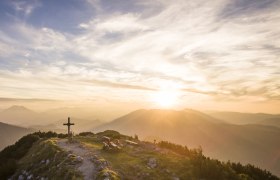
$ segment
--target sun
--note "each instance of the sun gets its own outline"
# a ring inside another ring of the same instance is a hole
[[[178,97],[178,93],[177,93],[173,91],[161,91],[154,94],[152,98],[154,103],[158,106],[160,106],[162,108],[170,108],[176,105],[179,99]]]

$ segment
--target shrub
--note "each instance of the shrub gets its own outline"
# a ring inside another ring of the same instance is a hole
[[[93,136],[95,134],[91,132],[82,132],[78,134],[80,135],[78,136]]]

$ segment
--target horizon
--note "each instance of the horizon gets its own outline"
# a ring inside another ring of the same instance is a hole
[[[258,113],[280,113],[280,89],[279,33],[280,1],[257,1],[249,0],[243,1],[217,0],[209,2],[201,1],[194,2],[179,0],[168,2],[161,0],[154,1],[142,0],[98,1],[100,0],[62,1],[20,0],[16,1],[2,0],[0,4],[0,108],[6,107],[12,104],[19,104],[41,110],[51,107],[90,107],[94,109],[114,109],[122,111],[130,111],[134,109],[148,108],[181,109],[185,107],[201,110],[209,109],[213,110]]]
[[[254,114],[264,114],[279,115],[279,113],[271,113],[259,112],[255,112],[237,111],[224,111],[212,109],[205,109],[201,110],[187,107],[185,108],[180,108],[182,109],[176,108],[142,108],[134,109],[130,111],[126,112],[128,113],[140,110],[153,110],[172,111],[178,111],[191,110],[200,112],[204,113],[211,112],[220,112],[231,113],[235,113]],[[27,106],[14,104],[15,105],[7,106],[4,108],[0,108],[0,112],[6,110],[13,108],[24,108],[28,110],[30,110],[37,113],[42,113],[55,110],[63,110],[80,109],[84,109],[84,107],[80,106],[67,106],[51,108],[41,109],[40,110],[31,108]],[[84,110],[89,110],[92,108],[88,108]]]

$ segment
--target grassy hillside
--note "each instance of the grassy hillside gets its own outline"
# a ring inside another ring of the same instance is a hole
[[[243,163],[251,163],[263,168],[268,169],[275,173],[280,173],[280,155],[278,152],[280,148],[280,128],[269,126],[251,124],[247,125],[239,125],[229,124],[211,117],[198,111],[190,110],[177,111],[173,110],[138,110],[119,118],[96,129],[96,131],[111,129],[118,131],[125,134],[132,135],[137,134],[142,139],[146,139],[146,137],[153,137],[157,139],[165,140],[188,146],[193,148],[202,146],[205,154],[211,157],[226,160],[239,161]]]
[[[0,150],[1,150],[5,147],[14,143],[24,135],[28,134],[29,133],[33,131],[30,129],[20,127],[7,124],[0,122]]]
[[[204,156],[201,148],[193,149],[164,141],[155,144],[138,140],[137,136],[133,137],[123,135],[115,131],[105,131],[97,134],[89,133],[85,133],[78,136],[74,137],[73,143],[80,147],[88,150],[96,169],[93,179],[104,179],[109,176],[109,179],[157,179],[155,180],[180,179],[213,179],[217,180],[221,179],[242,180],[275,180],[280,179],[265,170],[262,170],[252,165],[243,165],[239,163],[223,162]],[[83,179],[81,172],[78,169],[80,162],[78,157],[58,146],[59,137],[63,137],[63,135],[58,136],[56,133],[34,133],[23,138],[13,146],[11,146],[0,153],[0,177],[12,177],[12,179],[24,178],[29,179],[35,178],[62,179]],[[117,142],[121,148],[117,150],[113,150],[105,149],[103,145],[105,135],[112,142]],[[7,162],[11,162],[15,166],[11,166],[7,174]]]

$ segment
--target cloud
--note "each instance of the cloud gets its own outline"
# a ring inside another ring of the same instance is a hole
[[[52,101],[56,101],[58,100],[46,99],[39,99],[33,98],[29,99],[21,98],[12,98],[0,97],[0,102],[40,102],[47,101],[47,102]]]
[[[229,1],[221,11],[220,15],[224,18],[232,18],[246,15],[250,15],[253,13],[260,13],[261,11],[270,10],[274,8],[275,6],[279,6],[279,1],[275,0],[231,0],[233,1]]]
[[[41,5],[39,1],[37,0],[27,1],[21,0],[17,0],[19,1],[12,1],[10,2],[13,7],[14,8],[16,12],[23,13],[24,16],[30,16],[34,9],[40,6]]]
[[[94,84],[101,86],[116,88],[134,89],[135,90],[143,90],[154,91],[157,89],[147,88],[149,87],[144,87],[136,85],[124,84],[111,82],[107,81],[95,80],[86,80],[88,81],[84,81],[86,82]]]
[[[143,31],[148,29],[149,28],[145,26],[138,22],[139,17],[137,15],[131,14],[123,14],[119,15],[117,14],[112,17],[110,17],[107,19],[96,19],[87,23],[81,23],[79,26],[82,28],[89,30],[95,30],[99,32],[110,33],[124,33],[138,31]]]
[[[23,77],[35,79],[29,82],[20,82],[21,86],[30,88],[34,86],[39,90],[38,96],[43,94],[43,90],[39,89],[40,85],[48,89],[52,89],[50,97],[64,93],[65,97],[70,98],[82,89],[84,97],[100,93],[100,96],[106,96],[104,89],[113,88],[131,90],[158,90],[162,88],[170,88],[209,96],[218,99],[234,99],[239,100],[249,98],[279,100],[280,70],[279,58],[280,48],[280,22],[279,3],[273,0],[257,1],[248,0],[242,1],[237,0],[191,1],[180,0],[172,1],[157,0],[153,1],[140,0],[123,2],[117,1],[101,1],[95,0],[90,2],[96,14],[89,20],[81,21],[75,25],[82,31],[73,34],[49,27],[37,27],[25,22],[17,22],[10,25],[9,31],[0,28],[0,60],[2,76],[1,81],[2,87],[12,87],[11,82],[16,83]],[[116,96],[120,98],[124,95],[119,92]]]

